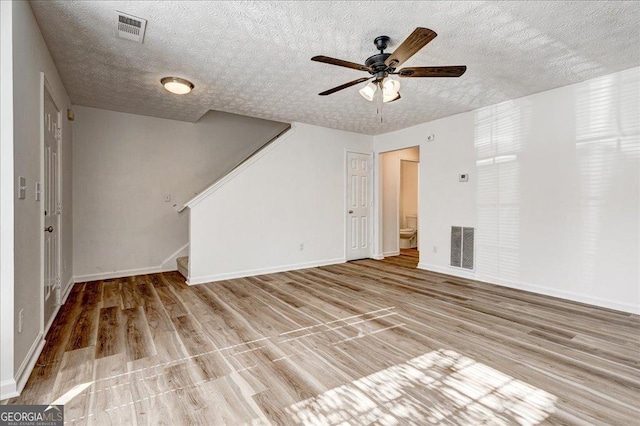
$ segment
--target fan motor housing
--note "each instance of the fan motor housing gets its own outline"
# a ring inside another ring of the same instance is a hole
[[[380,53],[370,57],[366,60],[365,65],[366,65],[374,70],[374,72],[384,71],[387,67],[385,63],[386,59],[392,54],[388,53]]]

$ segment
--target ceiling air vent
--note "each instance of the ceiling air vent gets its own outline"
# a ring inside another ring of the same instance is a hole
[[[147,20],[143,19],[117,11],[115,11],[118,37],[134,41],[139,43],[143,42]]]

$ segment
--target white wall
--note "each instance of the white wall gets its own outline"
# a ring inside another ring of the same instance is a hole
[[[41,113],[42,104],[41,83],[41,71],[45,74],[55,100],[64,115],[70,105],[69,100],[31,10],[29,2],[12,2],[13,95],[14,169],[14,183],[13,187],[14,209],[15,262],[14,267],[14,325],[18,322],[19,311],[24,308],[24,323],[22,333],[14,332],[14,373],[16,377],[18,391],[23,386],[41,347],[44,329],[43,324],[41,302],[42,292],[41,254],[43,233],[42,226],[43,211],[41,202],[35,200],[35,183],[42,182]],[[63,288],[70,281],[72,268],[71,249],[71,135],[69,122],[63,118],[62,123],[61,157],[62,201],[62,221],[59,233],[61,241],[61,258],[66,267],[61,273]],[[26,199],[19,200],[17,188],[18,176],[25,176],[27,185]]]
[[[176,212],[182,204],[228,171],[289,125],[222,112],[209,111],[196,124],[85,107],[75,106],[73,167],[74,205],[74,259],[76,282],[176,269],[175,256],[187,254],[185,246],[188,242],[188,214]],[[171,194],[171,202],[164,202],[164,194]]]
[[[378,253],[384,256],[393,256],[399,254],[399,230],[401,226],[399,221],[400,209],[400,189],[401,167],[401,160],[419,161],[419,156],[420,152],[419,147],[416,147],[384,153],[379,156],[380,172],[381,192],[378,193],[382,202],[381,219],[381,232],[377,235],[382,241],[382,253]]]
[[[639,67],[629,70],[375,137],[374,144],[376,152],[420,144],[420,268],[464,276],[630,312],[640,312],[640,224],[640,148]],[[470,273],[448,266],[450,229],[451,225],[476,226],[476,270]],[[469,183],[458,183],[458,173],[470,173]],[[434,133],[435,142],[426,142],[426,135]]]
[[[13,160],[13,93],[12,2],[0,2],[0,237],[0,391],[0,399],[4,399],[15,392],[16,384],[14,378],[14,329],[13,325],[14,301],[14,245]]]
[[[236,175],[224,185],[190,209],[191,227],[190,283],[199,283],[280,270],[286,270],[323,264],[343,262],[345,258],[345,237],[346,151],[372,152],[372,137],[304,124],[296,123],[294,128],[275,142],[273,149]]]

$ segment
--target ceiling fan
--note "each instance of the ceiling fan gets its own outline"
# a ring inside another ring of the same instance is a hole
[[[374,43],[380,52],[368,58],[364,65],[325,56],[315,56],[310,60],[369,72],[371,76],[358,79],[319,93],[320,96],[325,96],[372,79],[374,80],[360,90],[361,95],[371,102],[374,98],[377,92],[383,103],[392,102],[400,98],[400,82],[388,76],[395,75],[402,77],[458,77],[464,74],[467,66],[406,67],[397,71],[395,70],[437,36],[435,32],[426,28],[418,27],[409,36],[393,53],[384,53],[390,38],[386,36],[380,36],[374,39]]]

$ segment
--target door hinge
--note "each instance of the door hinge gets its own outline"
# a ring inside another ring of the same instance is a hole
[[[58,141],[60,141],[61,137],[61,129],[62,128],[58,127],[55,132],[55,136]]]
[[[56,206],[56,212],[54,213],[58,214],[62,214],[62,209],[61,204],[59,201]]]

